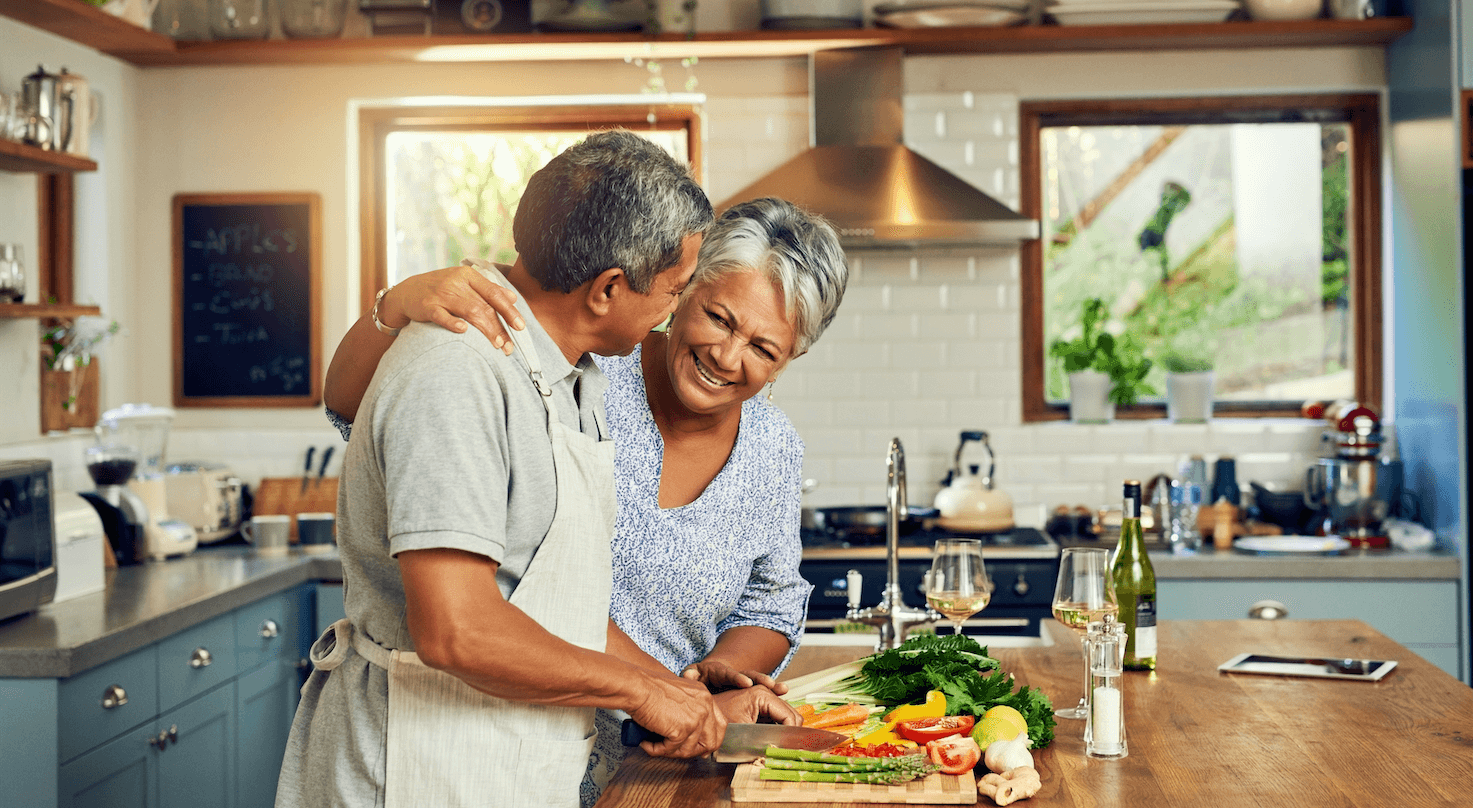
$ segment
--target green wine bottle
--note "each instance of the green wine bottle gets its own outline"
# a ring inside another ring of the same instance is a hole
[[[1119,617],[1127,633],[1124,667],[1130,670],[1155,670],[1157,650],[1156,623],[1156,582],[1153,568],[1145,548],[1141,523],[1141,485],[1139,481],[1127,480],[1124,484],[1124,508],[1119,542],[1112,561],[1111,574],[1119,606]]]

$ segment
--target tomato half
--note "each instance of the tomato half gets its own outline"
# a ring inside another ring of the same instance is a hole
[[[896,725],[896,731],[901,737],[921,743],[925,743],[950,736],[970,734],[975,722],[974,717],[969,715],[958,715],[935,718],[924,718],[901,722]]]
[[[931,761],[940,767],[941,772],[948,774],[962,774],[974,768],[983,754],[977,742],[967,736],[952,736],[927,743],[926,748]]]

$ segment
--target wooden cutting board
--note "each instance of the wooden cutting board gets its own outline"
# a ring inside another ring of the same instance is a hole
[[[961,775],[932,774],[923,779],[890,786],[841,783],[809,783],[760,780],[758,773],[760,768],[756,763],[739,764],[732,781],[731,802],[937,804],[974,804],[979,799],[975,778],[972,772]]]

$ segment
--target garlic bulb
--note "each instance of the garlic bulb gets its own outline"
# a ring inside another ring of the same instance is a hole
[[[1025,731],[1012,739],[995,741],[986,748],[983,762],[990,771],[1000,774],[1018,767],[1033,767],[1033,760],[1029,750],[1030,741],[1028,735]]]

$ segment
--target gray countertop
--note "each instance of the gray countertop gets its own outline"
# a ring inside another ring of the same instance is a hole
[[[295,551],[286,557],[266,558],[257,556],[249,547],[235,546],[203,549],[177,559],[108,569],[104,591],[45,606],[37,612],[0,623],[0,677],[61,678],[72,676],[220,615],[308,581],[341,579],[341,565],[336,553],[309,556]]]
[[[105,591],[46,606],[36,613],[0,623],[0,677],[61,678],[72,676],[234,609],[308,581],[341,579],[341,565],[337,553],[264,558],[239,545],[203,549],[178,559],[108,570]],[[1155,551],[1150,552],[1158,579],[1327,579],[1458,580],[1461,564],[1456,554],[1448,552],[1353,551],[1333,556],[1258,556],[1206,548],[1200,554],[1183,557]]]

